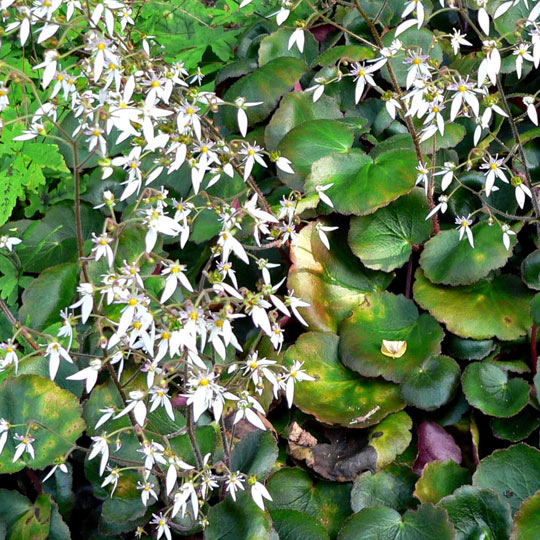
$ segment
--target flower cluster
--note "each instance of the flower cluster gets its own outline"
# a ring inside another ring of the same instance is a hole
[[[87,3],[56,0],[29,4],[3,0],[5,35],[15,37],[22,48],[32,40],[43,57],[32,67],[39,75],[39,91],[44,97],[14,141],[61,139],[74,148],[73,176],[78,183],[82,151],[99,159],[102,180],[123,175],[120,192],[103,189],[103,202],[94,207],[104,213],[103,229],[92,233],[91,248],[82,261],[81,279],[77,289],[78,299],[62,312],[63,323],[56,334],[38,338],[40,344],[32,355],[43,355],[48,361],[50,379],[56,380],[62,364],[77,366],[67,380],[82,381],[89,395],[100,381],[112,381],[120,390],[121,406],[111,402],[102,407],[94,425],[88,461],[99,460],[99,475],[112,496],[127,471],[139,470],[138,490],[145,506],[160,499],[165,506],[151,521],[159,536],[171,537],[169,522],[179,514],[206,523],[200,507],[222,488],[235,500],[238,490],[249,490],[253,500],[261,509],[270,495],[258,478],[230,469],[230,453],[235,441],[234,430],[239,421],[264,431],[268,399],[283,397],[292,406],[296,382],[315,380],[303,371],[300,360],[288,368],[274,359],[259,357],[256,348],[243,349],[246,331],[271,344],[277,355],[284,342],[285,326],[292,316],[306,324],[298,310],[309,305],[273,279],[271,270],[281,265],[259,256],[263,249],[285,248],[295,240],[300,220],[296,212],[300,194],[285,196],[272,208],[252,177],[253,171],[273,165],[285,173],[294,174],[293,163],[277,153],[270,153],[254,141],[222,137],[212,117],[226,107],[235,109],[238,131],[243,138],[248,131],[249,110],[262,104],[240,98],[228,103],[214,93],[201,89],[202,72],[189,73],[181,62],[170,64],[153,55],[151,39],[137,34],[129,4],[114,0]],[[224,461],[213,463],[210,453],[202,457],[196,440],[191,439],[195,460],[189,464],[173,451],[166,436],[160,438],[151,427],[150,418],[161,411],[175,424],[183,411],[188,423],[178,434],[192,434],[198,421],[214,421],[223,434]],[[202,216],[215,215],[215,241],[208,245],[207,259],[199,270],[187,266],[182,253]],[[10,433],[15,444],[14,463],[25,455],[31,463],[39,449],[39,431],[22,434],[6,419],[0,419],[0,452],[4,450]],[[0,111],[15,107],[20,84],[33,84],[16,67],[6,66],[9,81],[1,86]],[[18,368],[17,335],[4,343],[0,369]],[[130,436],[138,439],[137,467],[116,455]],[[240,181],[246,186],[232,200],[216,194],[212,187]],[[143,238],[139,251],[123,256],[122,237],[130,231]],[[84,355],[77,334],[90,325],[97,338]],[[0,246],[11,252],[21,239],[2,235]],[[61,38],[74,29],[83,37],[79,44]],[[323,188],[319,193],[323,203],[333,205]],[[76,121],[68,132],[63,123],[68,116]],[[247,280],[237,276],[247,269],[255,276]],[[67,455],[53,470],[65,471]],[[162,246],[177,254],[170,259]],[[329,248],[325,234],[329,227],[319,230]],[[301,49],[301,31],[295,39]],[[128,427],[116,427],[127,419]]]

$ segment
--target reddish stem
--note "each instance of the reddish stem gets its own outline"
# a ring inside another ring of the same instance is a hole
[[[531,365],[534,376],[537,372],[537,326],[533,324],[531,332]]]

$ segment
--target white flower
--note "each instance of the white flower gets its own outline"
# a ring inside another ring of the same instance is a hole
[[[244,156],[242,162],[244,166],[244,182],[248,179],[252,171],[253,167],[256,162],[263,167],[267,167],[266,163],[263,158],[261,152],[262,148],[255,143],[251,144],[243,143],[241,150],[237,153],[241,156]]]
[[[444,214],[446,212],[448,205],[448,197],[444,195],[441,195],[438,200],[439,202],[428,214],[425,219],[425,221],[429,219],[439,211]]]
[[[185,273],[186,267],[187,266],[180,264],[177,260],[173,263],[166,263],[162,275],[167,276],[164,289],[160,300],[161,304],[168,300],[174,293],[179,283],[190,292],[194,291]]]
[[[52,467],[48,474],[43,478],[42,483],[46,482],[58,469],[65,474],[69,473],[68,472],[68,468],[66,464],[65,463],[61,463]]]
[[[264,102],[246,102],[245,98],[241,97],[237,97],[234,102],[237,107],[237,121],[240,132],[243,138],[247,133],[248,123],[248,119],[247,115],[245,111],[246,108],[260,105]]]
[[[263,484],[259,482],[255,482],[251,488],[251,496],[256,505],[262,510],[265,510],[263,498],[267,499],[267,500],[271,501],[273,500],[270,494],[266,488]]]
[[[485,8],[486,3],[487,5],[487,0],[475,0],[479,8],[477,17],[478,23],[480,27],[486,36],[489,35],[489,29],[490,23],[489,16]]]
[[[92,389],[95,385],[102,365],[102,361],[96,358],[90,361],[88,367],[70,376],[66,377],[67,380],[85,380],[85,388],[87,393],[90,393]]]
[[[12,364],[15,366],[15,375],[18,371],[18,356],[16,350],[17,344],[12,341],[12,339],[8,339],[6,343],[0,344],[0,349],[5,351],[5,356],[1,362],[0,367],[1,365],[0,372],[8,366]]]
[[[474,92],[473,85],[470,81],[469,83],[468,78],[465,79],[461,78],[458,80],[455,79],[453,84],[448,85],[448,90],[455,91],[452,101],[450,116],[450,120],[454,121],[460,110],[464,101],[470,106],[475,116],[479,116],[479,102]]]
[[[73,362],[67,351],[56,341],[55,341],[48,344],[45,354],[45,357],[49,357],[49,372],[51,380],[54,380],[58,371],[60,363],[61,358],[62,358],[70,363],[74,363]]]
[[[319,185],[315,188],[320,200],[327,204],[329,206],[333,208],[334,207],[333,203],[328,195],[325,194],[325,190],[326,191],[331,188],[334,184],[335,183],[328,183],[330,184],[323,185]]]
[[[435,174],[435,176],[442,175],[441,184],[441,190],[444,191],[447,189],[452,182],[454,175],[454,171],[456,167],[456,164],[452,162],[444,162],[442,170]]]
[[[103,414],[96,424],[94,429],[96,430],[108,421],[115,413],[115,409],[112,407],[106,407],[98,410]]]
[[[351,73],[354,77],[354,81],[356,82],[355,91],[355,103],[358,103],[364,91],[366,83],[371,86],[376,86],[376,83],[372,76],[372,74],[376,72],[378,68],[375,64],[369,67],[366,67],[365,64],[357,63],[353,63],[352,66]]]
[[[289,174],[294,174],[294,171],[291,166],[291,161],[284,157],[280,156],[276,161],[275,163],[277,168]]]
[[[473,46],[469,41],[465,39],[465,34],[461,34],[460,30],[454,29],[454,33],[451,37],[451,43],[453,50],[454,54],[457,55],[460,49],[460,45]]]
[[[98,238],[93,232],[92,235],[92,242],[95,244],[91,251],[94,253],[95,260],[97,261],[104,257],[107,261],[109,268],[113,266],[114,260],[114,254],[109,244],[114,240],[105,233],[101,234]]]
[[[299,51],[302,53],[304,48],[305,40],[304,29],[301,27],[299,27],[294,30],[289,39],[288,44],[288,51],[296,44]]]
[[[518,204],[521,209],[523,209],[525,202],[527,196],[532,198],[532,194],[529,188],[523,181],[521,177],[516,175],[511,178],[511,183],[515,188],[515,197]]]
[[[0,418],[0,454],[2,454],[4,448],[7,441],[9,431],[10,427],[11,427],[9,422],[4,418]]]
[[[329,241],[325,233],[333,231],[338,229],[339,227],[336,226],[332,227],[328,226],[324,226],[321,222],[317,222],[315,229],[317,232],[320,240],[324,246],[328,249],[330,249],[330,246]]]
[[[534,97],[530,96],[527,96],[523,98],[523,102],[526,106],[526,111],[529,118],[533,124],[538,125],[538,115],[536,110],[536,106],[534,104]]]
[[[480,169],[486,170],[485,174],[486,178],[486,182],[485,187],[486,191],[486,195],[489,196],[493,188],[496,178],[498,178],[504,182],[508,184],[508,180],[504,172],[505,168],[503,164],[505,159],[501,158],[498,158],[498,154],[494,157],[489,155],[488,159],[484,158],[483,159],[484,164],[480,165]]]
[[[169,465],[166,476],[166,488],[167,496],[171,492],[175,484],[178,477],[178,469],[187,470],[192,470],[195,468],[188,464],[176,456],[171,456],[169,459]]]
[[[230,473],[226,481],[226,489],[230,494],[234,501],[236,501],[236,494],[237,490],[244,490],[244,475],[239,471],[234,473]]]
[[[152,519],[151,523],[157,527],[157,539],[161,538],[164,534],[167,540],[172,540],[171,532],[169,527],[167,518],[160,513],[159,515],[155,514],[152,514],[153,519]]]
[[[77,291],[81,296],[80,300],[73,304],[69,306],[72,309],[79,307],[81,308],[81,321],[83,324],[86,323],[92,311],[94,302],[93,297],[93,287],[91,283],[82,283],[77,287]]]
[[[35,440],[35,438],[28,435],[24,435],[24,436],[15,433],[14,439],[20,442],[16,447],[16,451],[12,460],[13,463],[17,461],[25,452],[29,454],[32,459],[35,459],[35,451],[32,444]]]
[[[506,249],[509,250],[511,241],[510,236],[517,234],[512,230],[511,230],[509,225],[508,224],[504,224],[501,228],[503,235],[503,243]]]
[[[305,308],[310,306],[310,304],[304,301],[299,298],[294,297],[294,290],[292,290],[289,295],[285,296],[285,304],[290,307],[293,313],[296,317],[304,326],[308,326],[308,324],[300,314],[298,310],[299,307]]]
[[[242,392],[240,400],[235,395],[234,398],[238,399],[237,406],[237,412],[236,412],[233,424],[237,424],[240,420],[244,419],[257,428],[265,431],[266,429],[257,412],[264,416],[265,414],[264,409],[256,399],[251,396],[246,392]],[[232,395],[228,397],[233,397]]]
[[[316,379],[305,372],[301,369],[304,362],[301,362],[295,360],[292,365],[287,376],[286,385],[286,395],[289,408],[292,407],[294,396],[294,387],[297,382],[306,381],[315,381]]]
[[[141,499],[144,506],[147,506],[149,501],[150,497],[152,497],[157,500],[158,496],[154,490],[154,484],[147,481],[143,482],[145,483],[139,481],[137,484],[137,489],[141,491]]]
[[[108,462],[109,456],[109,450],[108,441],[105,436],[95,436],[91,438],[93,443],[88,459],[91,460],[97,456],[101,454],[100,466],[99,473],[101,477],[104,472]]]
[[[524,60],[530,61],[531,62],[535,62],[533,57],[528,51],[531,45],[521,43],[514,49],[513,53],[516,57],[516,70],[518,78],[521,78],[522,72],[522,68]]]
[[[497,43],[493,40],[485,40],[483,44],[485,51],[485,57],[480,64],[478,71],[478,79],[477,84],[478,88],[483,87],[486,77],[488,77],[491,84],[496,85],[497,75],[499,74],[501,67],[501,58],[500,53],[497,47]]]
[[[7,250],[11,252],[12,251],[14,246],[19,244],[22,242],[20,239],[13,237],[8,237],[7,235],[3,235],[1,236],[0,237],[0,249],[2,248],[6,248]]]
[[[179,491],[175,494],[173,508],[171,512],[171,517],[174,518],[180,510],[181,514],[181,517],[184,517],[188,502],[191,502],[191,506],[193,511],[193,517],[196,518],[199,511],[199,502],[195,487],[191,481],[187,481],[182,484]]]
[[[117,486],[120,478],[120,471],[117,469],[112,469],[109,467],[106,468],[110,471],[110,474],[106,476],[104,480],[101,485],[102,488],[108,485],[112,485],[112,490],[110,496],[112,497]]]
[[[427,195],[429,184],[429,170],[425,167],[423,163],[419,162],[418,167],[417,165],[416,169],[418,173],[415,183],[415,185],[417,185],[423,182],[424,184],[424,188],[426,195]]]
[[[473,234],[470,226],[472,223],[472,219],[470,219],[470,215],[466,216],[468,217],[463,216],[461,217],[457,217],[455,220],[456,225],[458,225],[457,230],[458,228],[460,232],[459,236],[460,242],[462,239],[465,233],[472,248],[474,248],[474,243]]]
[[[127,401],[127,406],[118,414],[113,418],[117,419],[133,411],[134,416],[137,423],[141,426],[143,426],[146,418],[147,410],[146,406],[144,402],[144,393],[140,391],[137,390],[129,392],[129,398]]]
[[[165,448],[160,444],[153,441],[150,442],[146,442],[136,451],[145,454],[144,468],[146,469],[147,475],[151,471],[155,463],[166,464],[167,462],[163,455]]]
[[[313,95],[312,99],[314,103],[318,101],[324,92],[326,79],[323,77],[317,77],[314,79],[315,85],[305,89],[305,92],[313,91]]]

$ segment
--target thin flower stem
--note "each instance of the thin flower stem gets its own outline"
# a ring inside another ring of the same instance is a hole
[[[41,350],[39,346],[32,338],[32,337],[26,328],[19,323],[15,318],[4,301],[0,297],[0,309],[4,314],[8,321],[17,329],[35,351]]]
[[[524,151],[520,136],[507,99],[504,93],[500,79],[500,77],[497,77],[497,86],[505,111],[508,116],[508,120],[515,140],[522,165],[524,170],[525,176],[524,182],[531,191],[532,198],[532,203],[535,215],[540,220],[540,209],[537,196],[532,187],[532,179],[528,168]],[[540,240],[540,221],[537,221],[537,236]]]

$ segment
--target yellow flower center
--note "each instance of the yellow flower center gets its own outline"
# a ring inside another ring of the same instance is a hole
[[[59,73],[58,75],[57,73],[56,80],[60,82],[64,80],[64,76],[63,75]]]
[[[466,91],[467,89],[468,88],[464,85],[460,85],[459,87],[458,85],[458,91],[462,93]]]
[[[492,170],[496,170],[498,167],[499,166],[495,163],[491,163],[490,165],[490,169]]]
[[[98,51],[103,51],[105,48],[105,44],[103,43],[99,43],[97,46]]]
[[[92,131],[92,135],[96,137],[100,136],[101,132],[98,130],[96,129]]]
[[[187,114],[190,115],[194,114],[195,111],[194,110],[192,107],[189,107],[186,111]]]
[[[249,365],[250,368],[252,369],[256,369],[257,367],[257,363],[255,362],[251,362]]]
[[[464,228],[468,226],[468,222],[466,221],[462,221],[461,224],[462,227]]]
[[[414,65],[418,65],[421,64],[422,60],[419,58],[414,58],[412,62]]]
[[[101,239],[99,242],[99,244],[103,246],[106,245],[107,245],[107,241],[105,239]]]
[[[169,332],[164,332],[162,335],[162,339],[166,340],[170,339],[171,335]]]
[[[129,306],[134,307],[136,304],[137,306],[137,299],[133,298],[131,298],[128,302]]]
[[[160,86],[160,82],[156,80],[154,80],[153,82],[152,80],[151,86],[154,88],[156,88]]]
[[[249,156],[251,156],[255,155],[255,151],[253,149],[249,149],[248,152],[247,152]]]
[[[202,386],[207,386],[209,384],[209,380],[205,378],[203,379],[201,379],[199,383],[201,387]]]

